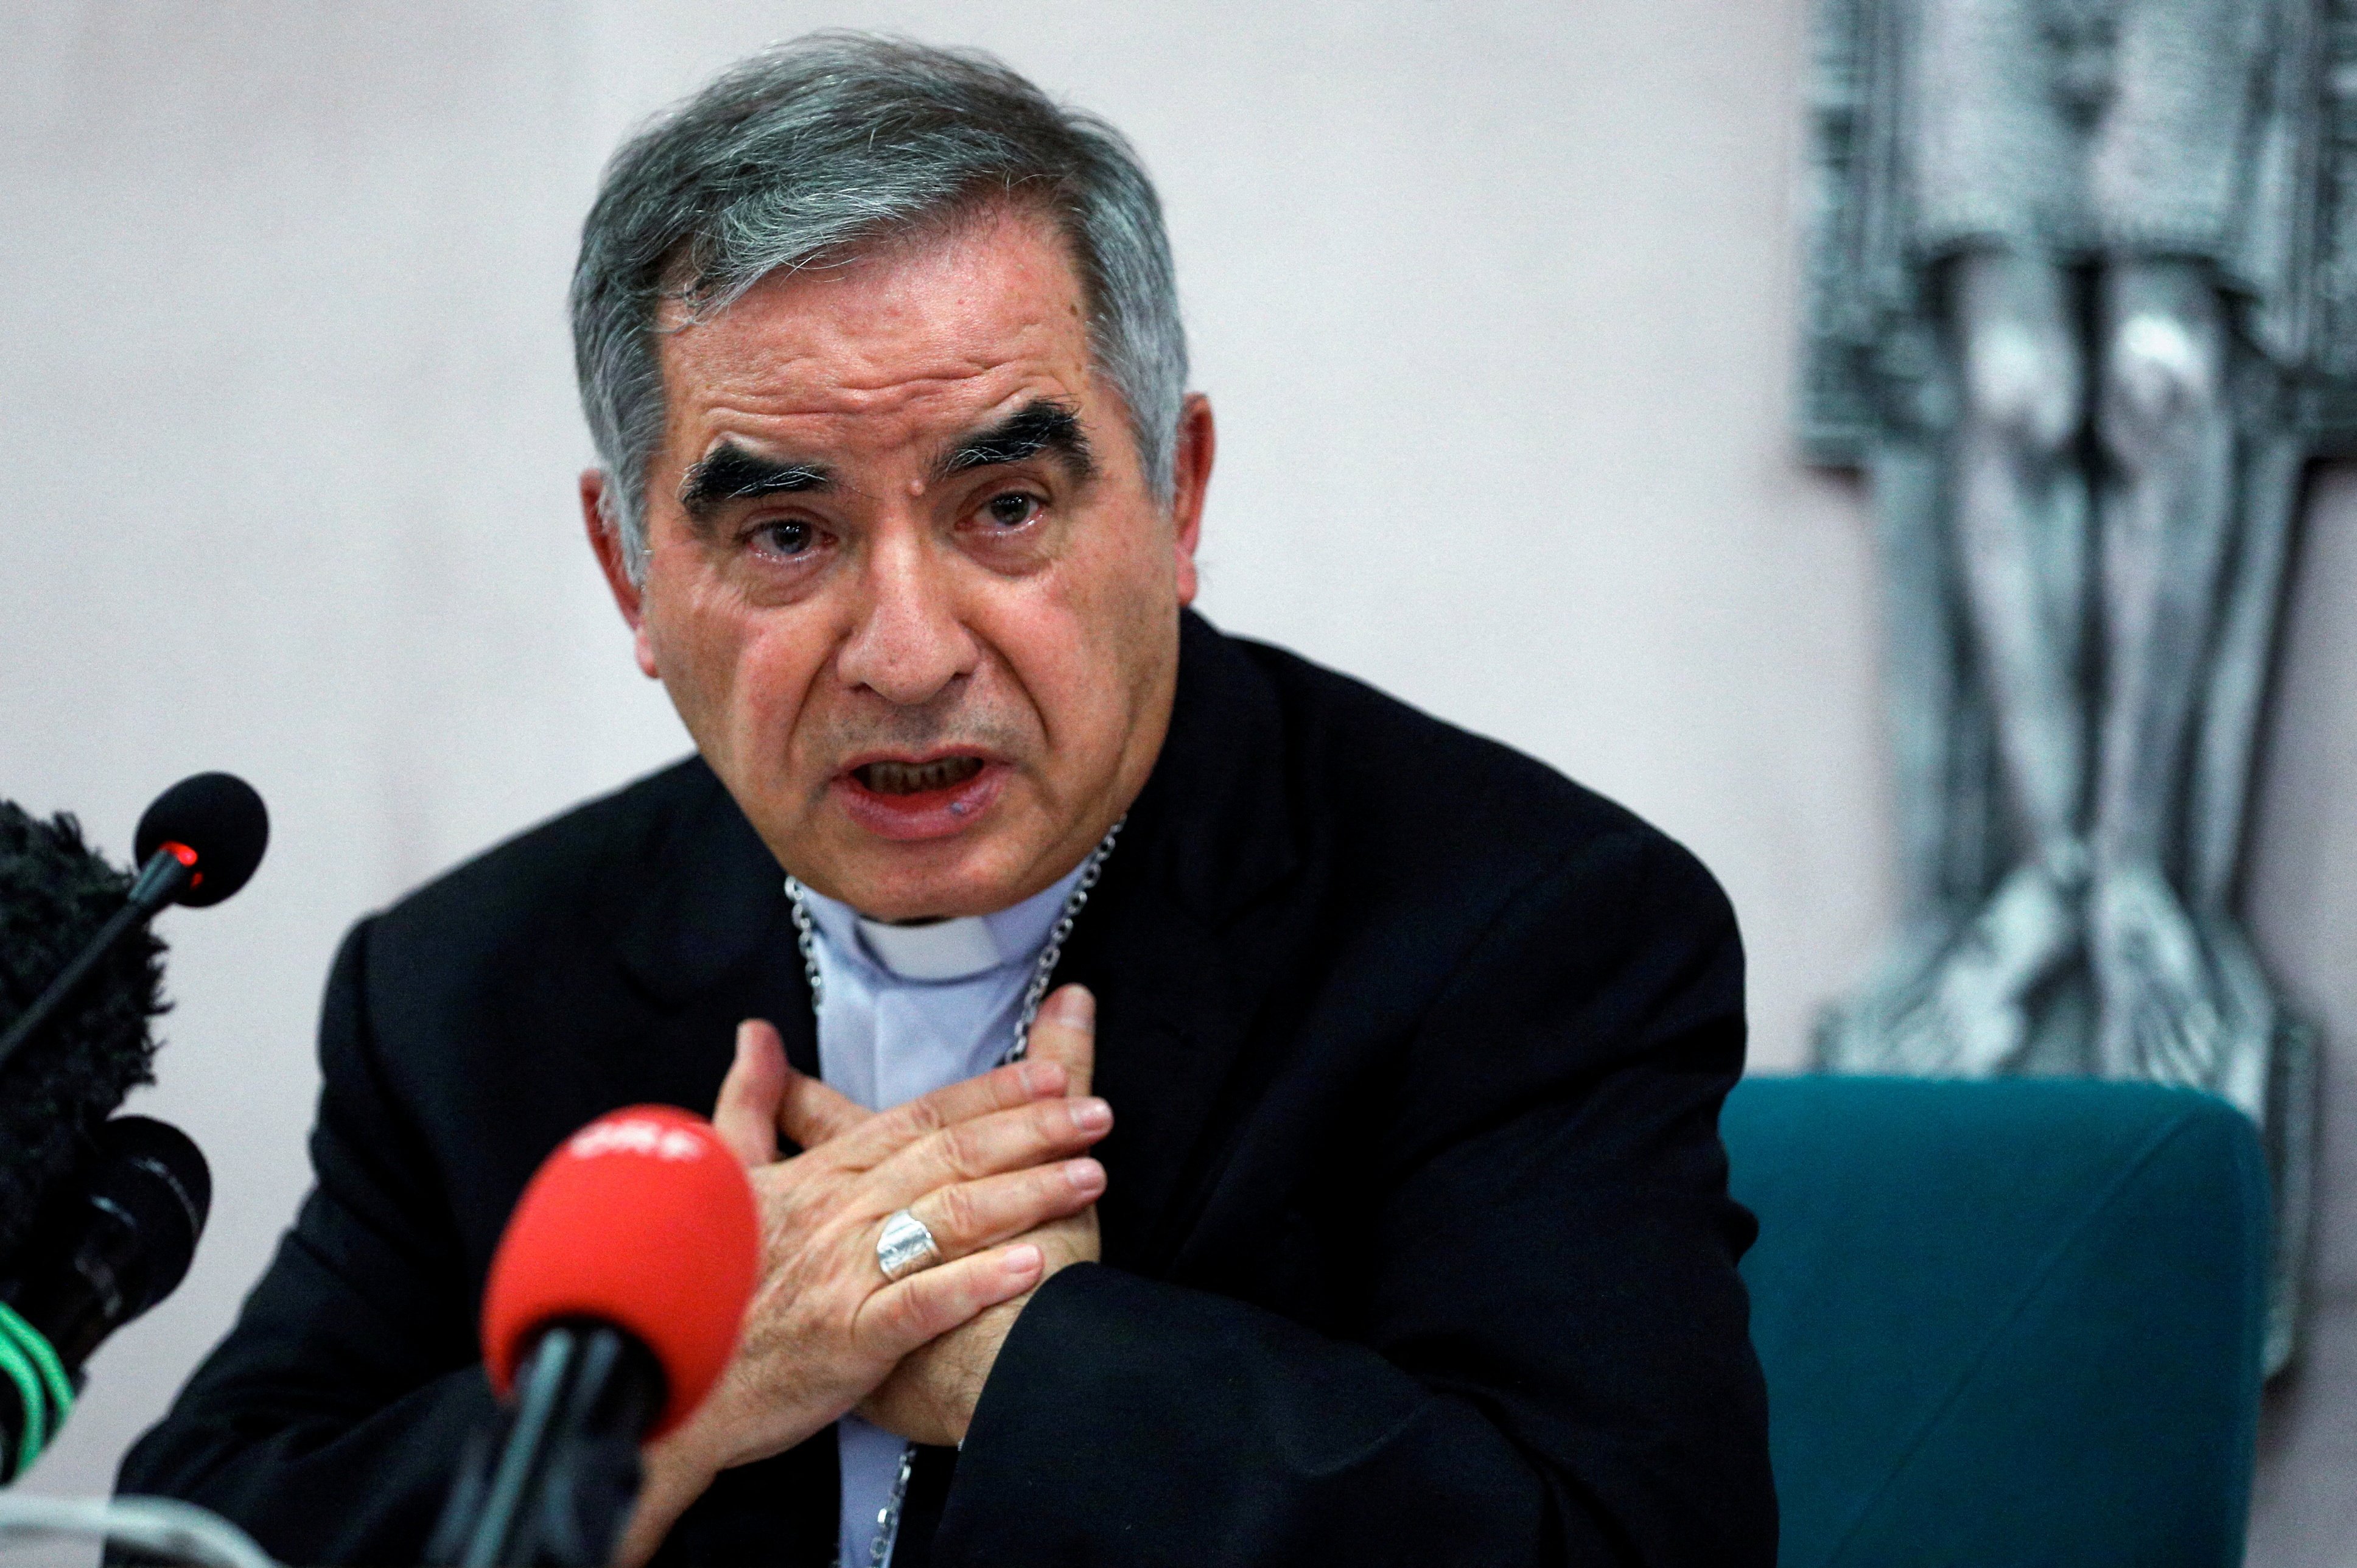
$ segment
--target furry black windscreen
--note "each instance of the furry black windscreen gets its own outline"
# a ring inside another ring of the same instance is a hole
[[[119,1106],[131,1088],[153,1081],[151,1019],[161,1011],[163,942],[143,928],[116,945],[54,1017],[0,1068],[0,1261],[19,1245],[45,1191],[81,1157],[89,1133]],[[84,844],[79,824],[70,814],[45,822],[0,800],[0,1029],[16,1020],[126,899],[134,876],[113,866]]]

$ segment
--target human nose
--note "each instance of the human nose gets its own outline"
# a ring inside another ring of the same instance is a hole
[[[952,589],[920,538],[881,539],[871,554],[866,575],[866,604],[838,659],[838,671],[846,683],[869,689],[895,704],[918,705],[934,699],[954,678],[974,672],[977,656],[975,643],[960,620]]]

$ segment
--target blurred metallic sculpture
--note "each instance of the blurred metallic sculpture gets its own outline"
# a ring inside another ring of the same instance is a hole
[[[1802,434],[1815,459],[1869,472],[1886,564],[1888,682],[1900,802],[1904,922],[1874,977],[1820,1024],[1821,1066],[1921,1074],[2090,1073],[2206,1088],[2240,1104],[2268,1133],[2278,1204],[2273,1367],[2287,1357],[2306,1227],[2314,1097],[2313,1034],[2284,1011],[2233,912],[2249,783],[2301,469],[2308,456],[2357,440],[2357,120],[2341,79],[2357,70],[2357,27],[2334,0],[1821,0],[1813,112]]]

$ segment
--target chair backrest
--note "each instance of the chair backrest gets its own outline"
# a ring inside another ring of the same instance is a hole
[[[2051,1565],[2212,1568],[2241,1563],[2257,1420],[2269,1204],[2262,1152],[2250,1122],[2225,1102],[2191,1091],[2088,1080],[2015,1079],[1974,1083],[1807,1076],[1748,1079],[1728,1099],[1722,1122],[1736,1197],[1759,1215],[1762,1232],[1742,1266],[1768,1386],[1784,1568]]]

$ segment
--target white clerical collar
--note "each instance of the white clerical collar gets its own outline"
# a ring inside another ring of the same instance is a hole
[[[1045,941],[1082,869],[1077,865],[1054,885],[1008,908],[985,916],[955,918],[920,925],[898,925],[869,919],[847,905],[813,891],[805,891],[814,921],[837,952],[855,954],[886,974],[903,981],[941,983],[963,980],[1007,964],[1029,961]]]

